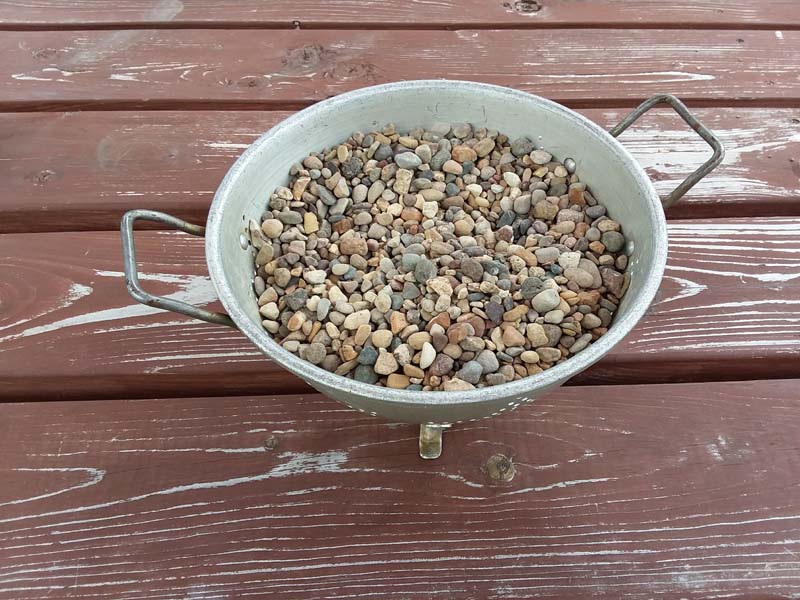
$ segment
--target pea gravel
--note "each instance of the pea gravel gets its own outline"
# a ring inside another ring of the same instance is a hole
[[[577,175],[572,158],[560,162],[528,138],[511,139],[494,131],[460,122],[398,132],[393,125],[365,134],[358,131],[338,146],[312,154],[290,169],[288,186],[275,189],[260,223],[249,223],[250,240],[256,251],[254,286],[264,327],[284,348],[325,369],[367,383],[414,390],[463,390],[504,383],[541,372],[585,349],[606,332],[629,283],[624,233]]]

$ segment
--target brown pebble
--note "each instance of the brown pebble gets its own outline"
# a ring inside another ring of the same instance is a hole
[[[387,387],[397,389],[403,389],[407,388],[410,384],[409,378],[406,374],[392,373],[387,378]]]

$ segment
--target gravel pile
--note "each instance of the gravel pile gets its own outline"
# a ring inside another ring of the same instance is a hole
[[[581,351],[605,333],[629,282],[624,233],[579,178],[571,158],[561,162],[526,138],[511,140],[495,131],[463,124],[440,124],[399,133],[392,124],[379,132],[355,133],[339,146],[312,154],[291,168],[288,186],[274,190],[261,223],[250,222],[250,240],[256,249],[254,286],[264,327],[285,349],[322,368],[367,383],[414,390],[462,390],[504,383],[541,372]]]

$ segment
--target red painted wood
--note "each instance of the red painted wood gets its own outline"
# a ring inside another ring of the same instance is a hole
[[[795,57],[800,53],[800,32],[746,31],[598,30],[540,31],[395,31],[327,30],[311,31],[153,30],[8,32],[0,38],[0,109],[44,110],[99,107],[109,108],[295,108],[364,85],[414,78],[469,79],[510,86],[583,107],[633,105],[655,93],[672,92],[700,105],[746,103],[796,105],[800,102],[800,81]]]
[[[122,213],[132,208],[153,207],[203,223],[215,189],[234,160],[255,138],[291,113],[254,111],[193,111],[117,112],[91,111],[70,113],[0,113],[0,131],[5,143],[0,148],[0,233],[10,232],[117,229]],[[743,108],[697,108],[696,115],[719,135],[728,150],[724,162],[667,214],[673,218],[709,218],[800,213],[800,110],[774,108],[766,120],[763,109]],[[684,176],[699,166],[709,156],[708,146],[669,110],[660,110],[647,117],[620,138],[647,169],[662,194],[670,192]],[[580,111],[608,129],[621,120],[628,109],[585,109]]]
[[[284,393],[306,389],[301,382],[271,363],[236,330],[195,321],[134,303],[124,288],[119,237],[117,232],[0,235],[0,304],[0,399],[36,399],[210,395],[230,393]],[[637,328],[612,354],[574,381],[580,383],[661,382],[790,377],[800,372],[798,348],[800,313],[800,219],[772,219],[676,221],[670,225],[670,259],[658,301]],[[156,294],[168,294],[191,303],[206,304],[216,297],[206,275],[202,240],[174,232],[144,232],[137,234],[137,250],[145,287]]]
[[[366,417],[318,395],[0,405],[0,598],[19,600],[54,598],[354,598],[627,598],[790,598],[800,586],[800,452],[800,403],[796,380],[677,385],[564,388],[502,417],[457,426],[445,433],[443,458],[430,462],[416,456],[416,428]],[[512,459],[516,474],[509,483],[491,479],[486,461],[499,453]]]
[[[504,27],[527,28],[627,26],[632,27],[767,27],[786,28],[800,26],[800,15],[793,0],[774,0],[758,2],[742,0],[677,0],[667,3],[656,0],[582,0],[510,0],[506,2],[487,2],[483,0],[448,0],[397,2],[374,0],[344,0],[322,4],[313,0],[243,0],[225,5],[209,0],[142,0],[127,2],[111,10],[91,0],[79,0],[66,4],[52,0],[28,0],[23,4],[8,1],[0,2],[0,24],[8,28],[75,26],[99,26],[222,27],[401,28]]]

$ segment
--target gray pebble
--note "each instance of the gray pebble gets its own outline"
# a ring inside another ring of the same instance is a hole
[[[521,157],[532,152],[535,148],[534,144],[529,138],[522,137],[513,141],[511,145],[511,150],[515,157]]]
[[[557,290],[553,289],[546,289],[535,296],[531,301],[531,305],[535,311],[540,314],[544,314],[556,308],[560,304],[561,300]]]
[[[302,223],[303,219],[300,213],[293,211],[286,211],[275,214],[275,217],[284,224],[295,225]]]
[[[533,276],[527,278],[522,282],[521,289],[521,294],[525,300],[529,300],[544,290],[544,284],[540,278]]]
[[[403,152],[394,156],[394,162],[399,167],[405,169],[413,170],[422,164],[422,159],[416,154],[412,152]]]
[[[608,252],[619,252],[624,247],[625,241],[624,236],[620,233],[616,231],[609,231],[602,234],[601,240]]]
[[[492,373],[499,369],[499,363],[497,358],[494,353],[489,350],[483,350],[477,355],[476,361],[481,365],[483,374]]]
[[[318,321],[324,321],[327,317],[331,307],[331,301],[327,298],[321,298],[317,305],[316,313]]]
[[[461,262],[461,269],[462,273],[471,279],[476,282],[480,282],[483,276],[484,270],[480,262],[471,258],[467,258]]]
[[[489,320],[495,323],[499,323],[502,319],[503,315],[506,311],[501,304],[497,302],[491,301],[485,305],[484,310]]]
[[[286,297],[286,304],[294,311],[298,310],[304,306],[308,298],[308,294],[305,289],[301,288]]]
[[[357,360],[360,365],[374,365],[379,355],[378,351],[374,347],[370,346],[365,346],[361,351],[359,355]]]
[[[412,300],[419,297],[421,294],[419,288],[411,282],[405,282],[403,288],[402,295],[404,299]]]
[[[456,373],[456,377],[474,385],[478,383],[483,372],[483,366],[476,360],[472,360],[468,362]]]
[[[386,160],[392,156],[393,152],[391,148],[388,144],[381,144],[376,150],[373,156],[374,160],[381,161]]]
[[[427,258],[421,257],[414,269],[415,279],[420,283],[427,283],[427,281],[436,276],[437,272],[436,266],[429,260]]]
[[[315,342],[307,346],[303,352],[303,358],[309,362],[316,365],[322,362],[326,355],[326,349],[324,344]]]
[[[513,203],[514,212],[520,215],[526,215],[530,212],[531,206],[531,197],[528,193],[524,195],[521,195],[516,198]]]
[[[359,365],[353,370],[354,379],[357,381],[370,384],[374,384],[378,382],[379,378],[378,374],[373,369],[371,365]]]

